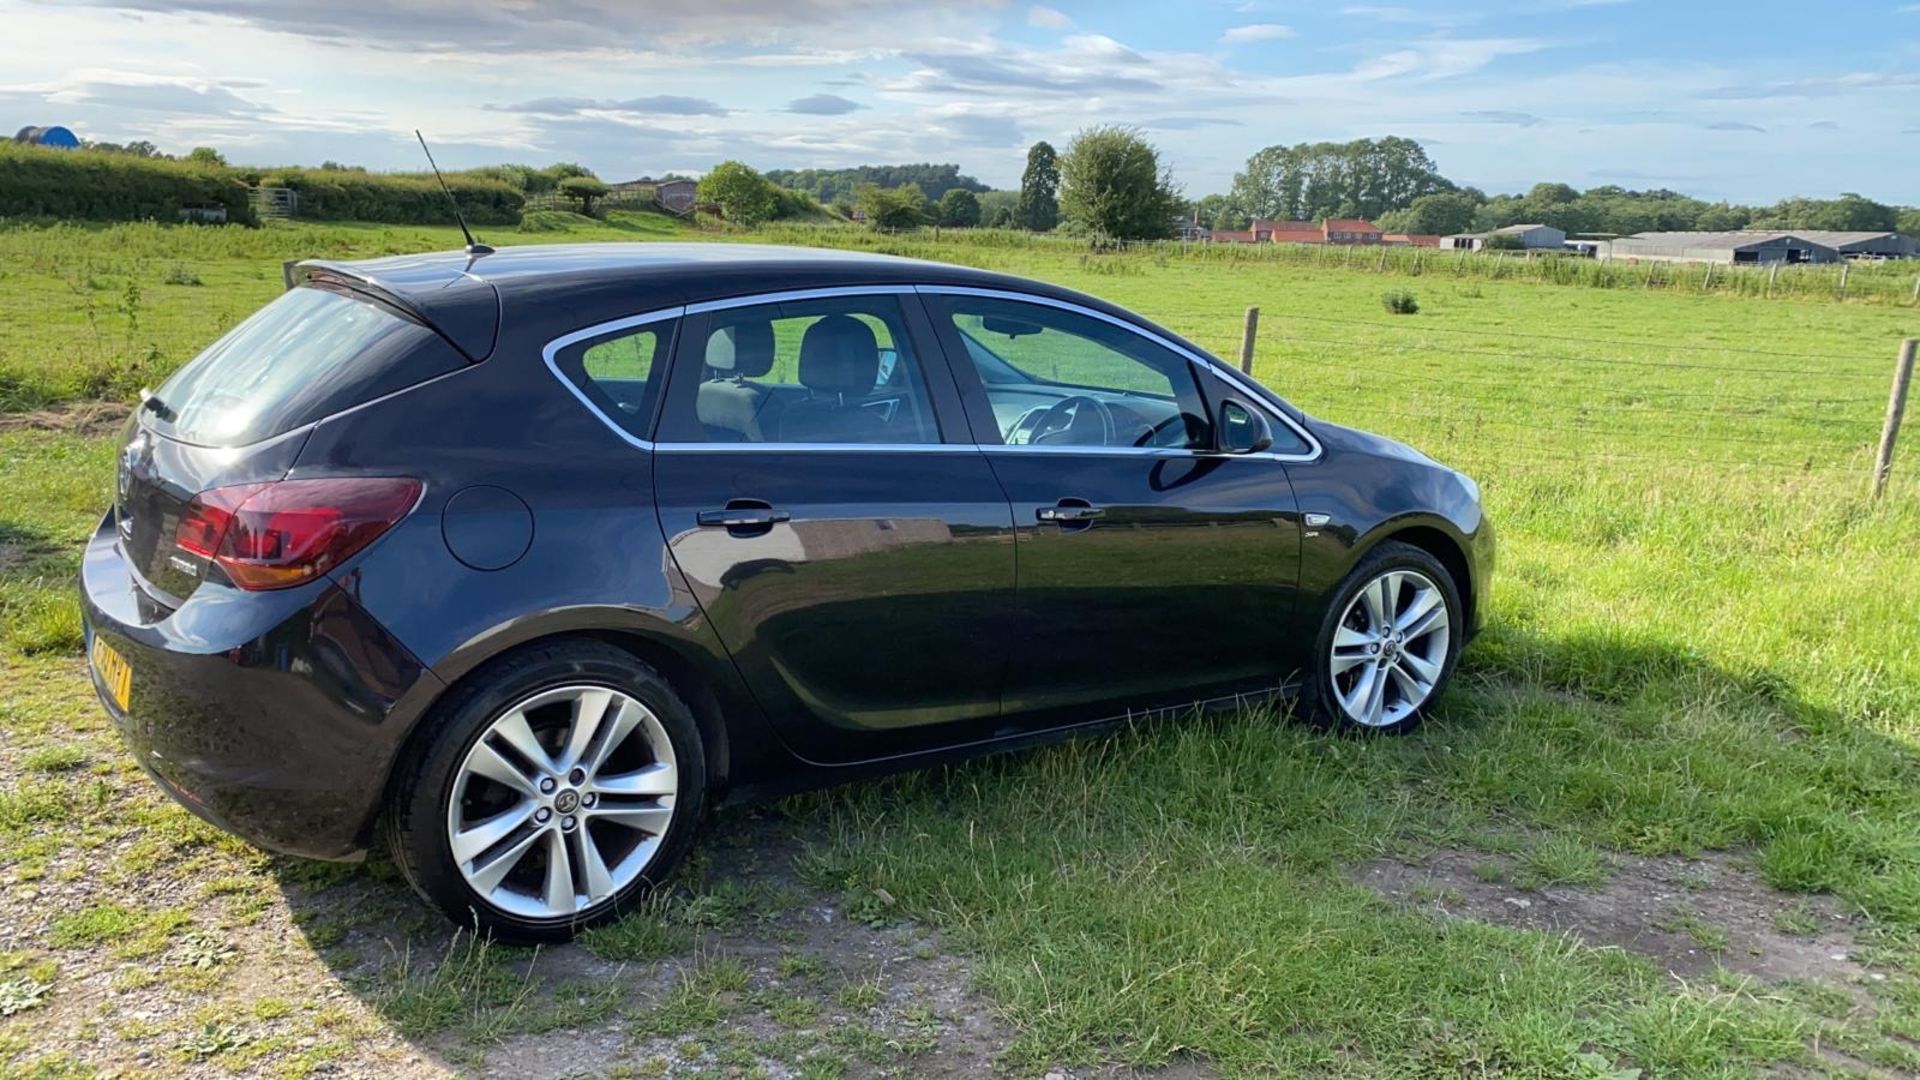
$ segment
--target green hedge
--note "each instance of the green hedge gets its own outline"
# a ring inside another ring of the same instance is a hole
[[[254,224],[245,185],[227,170],[195,163],[82,150],[62,150],[0,142],[0,217],[50,217],[92,220],[138,220],[177,221],[183,207],[225,206],[229,222]]]
[[[297,217],[310,220],[357,221],[397,224],[452,224],[452,217],[443,192],[432,175],[376,173],[345,169],[278,168],[246,171],[238,174],[266,186],[290,188],[299,194]],[[525,198],[522,192],[501,180],[452,173],[446,180],[469,225],[515,225],[519,222]]]

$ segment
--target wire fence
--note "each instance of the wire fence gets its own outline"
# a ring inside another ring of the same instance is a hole
[[[1417,444],[1485,460],[1530,460],[1667,470],[1706,470],[1730,476],[1801,477],[1827,484],[1867,483],[1874,465],[1888,403],[1887,377],[1877,357],[1607,337],[1527,334],[1547,348],[1494,347],[1487,339],[1511,333],[1501,328],[1402,327],[1364,319],[1278,311],[1263,316],[1254,371],[1316,415],[1405,437]],[[1594,355],[1595,350],[1640,351],[1642,356]],[[1873,350],[1892,359],[1897,341]]]
[[[844,227],[777,222],[759,231],[777,243],[820,244],[823,230],[835,232],[829,246],[861,248],[917,257],[941,258],[943,245],[963,241],[968,247],[1078,254],[1085,269],[1119,275],[1178,260],[1227,265],[1276,264],[1410,276],[1434,275],[1484,281],[1524,281],[1586,287],[1747,296],[1765,299],[1852,300],[1920,307],[1920,260],[1899,260],[1813,264],[1727,265],[1587,257],[1570,252],[1471,251],[1383,244],[1232,243],[1194,240],[1122,241],[1003,229],[848,230]]]

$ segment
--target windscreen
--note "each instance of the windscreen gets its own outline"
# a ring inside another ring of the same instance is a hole
[[[235,327],[165,382],[156,394],[161,405],[147,418],[157,433],[186,443],[223,447],[244,445],[265,439],[465,365],[465,359],[429,328],[373,301],[342,291],[303,285],[284,294]]]

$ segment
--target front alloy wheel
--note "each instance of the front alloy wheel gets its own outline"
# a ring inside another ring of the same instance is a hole
[[[447,817],[448,844],[460,873],[475,893],[496,909],[535,919],[566,918],[600,903],[632,883],[653,858],[673,821],[678,774],[672,746],[659,719],[636,698],[604,686],[570,685],[539,692],[507,709],[469,750],[450,793]]]
[[[1316,640],[1313,669],[1303,685],[1303,705],[1315,719],[1352,729],[1397,733],[1411,730],[1443,690],[1457,661],[1464,622],[1457,584],[1444,565],[1427,550],[1389,539],[1368,552],[1331,593]]]
[[[1348,720],[1368,728],[1390,727],[1412,716],[1433,694],[1446,667],[1450,642],[1450,622],[1446,602],[1437,584],[1415,570],[1390,570],[1368,581],[1351,601],[1336,628],[1329,663],[1334,695]]]

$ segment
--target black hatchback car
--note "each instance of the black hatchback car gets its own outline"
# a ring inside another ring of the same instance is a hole
[[[1044,284],[930,262],[748,245],[567,245],[297,265],[290,288],[147,396],[126,428],[114,506],[86,549],[81,584],[95,687],[137,758],[167,792],[204,818],[268,848],[318,858],[357,858],[383,833],[407,879],[448,915],[518,939],[553,939],[613,915],[678,861],[708,806],[1055,738],[1134,714],[1297,691],[1305,712],[1352,728],[1408,729],[1445,685],[1485,599],[1494,546],[1473,481],[1397,443],[1311,418],[1173,333],[1100,300]]]

